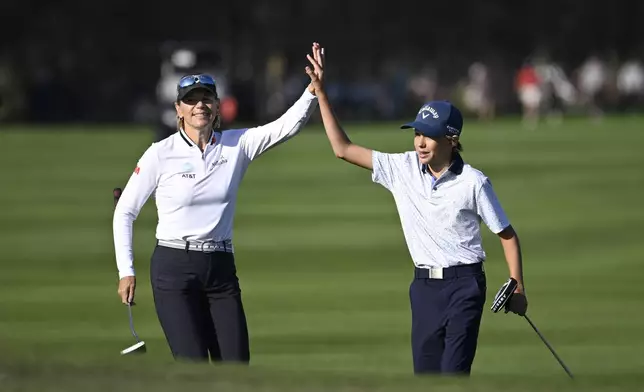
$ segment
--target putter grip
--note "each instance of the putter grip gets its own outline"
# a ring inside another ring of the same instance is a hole
[[[507,282],[503,284],[495,296],[491,309],[495,314],[502,309],[505,309],[506,314],[508,311],[506,307],[507,303],[512,296],[517,286],[518,282],[513,278],[509,278]]]

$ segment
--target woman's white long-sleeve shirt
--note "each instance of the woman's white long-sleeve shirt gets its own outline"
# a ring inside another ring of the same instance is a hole
[[[182,130],[163,140],[152,144],[143,154],[124,189],[115,209],[113,220],[114,246],[119,277],[134,276],[132,236],[133,223],[149,197],[154,194],[158,215],[156,238],[160,240],[213,241],[233,240],[233,219],[239,185],[251,161],[273,147],[296,135],[305,125],[317,104],[317,98],[307,90],[283,116],[268,124],[253,128],[227,130],[223,132],[214,132],[211,141],[203,152],[192,142]]]

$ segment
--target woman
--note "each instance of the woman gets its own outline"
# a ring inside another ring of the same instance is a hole
[[[460,111],[447,101],[429,102],[420,108],[416,120],[401,127],[415,129],[414,151],[398,154],[387,154],[352,144],[335,117],[319,75],[324,64],[323,48],[314,47],[313,57],[307,56],[313,67],[305,67],[317,96],[326,133],[336,156],[348,162],[372,171],[373,181],[382,185],[392,193],[399,213],[404,235],[415,267],[414,278],[410,287],[410,298],[412,314],[412,354],[415,373],[446,373],[468,375],[475,355],[479,328],[486,292],[486,277],[482,266],[485,255],[481,241],[480,224],[481,220],[500,237],[511,276],[518,281],[517,293],[511,297],[508,309],[519,314],[525,314],[527,303],[524,294],[521,255],[518,238],[499,203],[488,179],[483,173],[464,163],[460,155],[462,148],[459,140],[463,123]]]
[[[215,81],[207,74],[183,76],[177,87],[176,109],[178,121],[178,132],[151,145],[140,159],[123,192],[115,210],[113,224],[116,257],[120,280],[118,292],[124,304],[133,303],[136,284],[133,262],[132,233],[133,222],[150,195],[154,193],[158,212],[157,241],[151,260],[151,284],[158,318],[175,359],[204,360],[208,359],[248,363],[250,358],[248,332],[235,265],[232,240],[232,225],[238,187],[249,164],[264,152],[296,135],[307,122],[317,103],[313,87],[309,86],[296,103],[280,118],[266,125],[248,129],[217,130],[220,123],[220,106]]]

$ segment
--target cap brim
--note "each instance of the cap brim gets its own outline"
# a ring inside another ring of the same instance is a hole
[[[412,128],[424,135],[428,137],[441,137],[447,135],[447,129],[444,127],[440,127],[432,126],[422,122],[418,121],[413,121],[415,122],[408,123],[401,126],[401,129],[408,129]]]
[[[217,94],[216,87],[211,85],[203,84],[199,83],[195,83],[195,84],[182,88],[181,87],[178,91],[177,97],[177,101],[182,99],[190,92],[197,89],[203,89],[208,91],[215,95],[216,98]]]

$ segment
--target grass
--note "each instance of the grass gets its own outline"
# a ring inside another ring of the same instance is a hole
[[[572,383],[526,322],[517,316],[485,312],[471,380],[412,377],[409,341],[410,322],[408,290],[412,269],[393,201],[387,191],[372,182],[368,172],[335,159],[319,126],[311,125],[294,139],[266,154],[251,166],[240,191],[235,227],[236,256],[251,336],[252,367],[177,364],[172,361],[153,309],[148,273],[156,219],[153,203],[146,205],[135,225],[135,252],[139,283],[134,323],[150,349],[144,357],[121,358],[118,351],[133,343],[127,327],[127,315],[116,294],[117,279],[111,233],[112,187],[124,185],[142,151],[150,144],[151,134],[140,129],[62,129],[7,127],[0,133],[0,206],[0,391],[163,390],[214,388],[218,390],[333,391],[394,390],[491,391],[503,389],[542,390],[641,390],[644,380],[644,337],[643,232],[644,156],[644,118],[607,118],[600,126],[578,118],[562,125],[526,132],[514,120],[467,124],[463,138],[466,160],[489,175],[523,243],[530,316],[577,377]],[[347,126],[353,141],[382,151],[397,152],[411,147],[411,136],[390,124]],[[488,255],[488,303],[508,275],[499,242],[486,230],[483,237]]]

